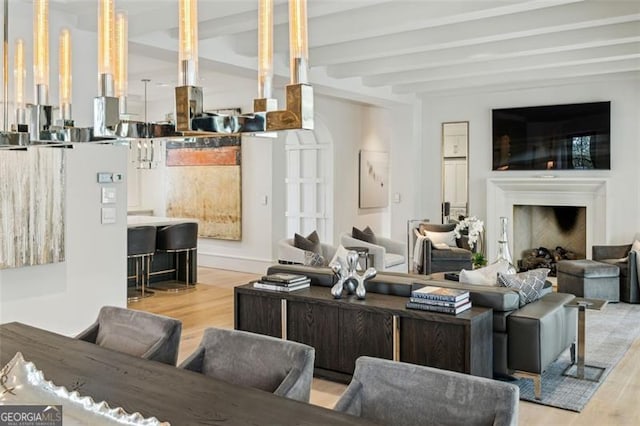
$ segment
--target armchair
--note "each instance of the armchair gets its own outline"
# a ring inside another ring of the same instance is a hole
[[[369,250],[369,254],[373,254],[373,267],[378,271],[385,271],[407,272],[405,252],[405,247],[404,243],[375,235],[376,244],[369,243],[352,237],[351,233],[343,233],[340,238],[341,245],[345,247],[355,246],[364,247]]]
[[[325,260],[325,265],[309,265],[309,252],[296,247],[295,247],[293,238],[279,240],[277,249],[278,263],[285,264],[298,264],[312,266],[325,266],[333,257],[337,248],[325,243],[320,243],[322,251],[322,256]]]
[[[594,260],[618,266],[620,270],[619,278],[620,286],[620,300],[629,303],[640,303],[640,289],[638,277],[638,269],[639,265],[638,252],[631,249],[633,244],[625,245],[602,245],[598,246],[594,245],[592,248],[592,260]]]
[[[451,246],[445,249],[441,249],[436,247],[429,237],[423,234],[424,231],[442,233],[454,232],[456,224],[437,224],[421,223],[419,227],[412,230],[415,237],[414,242],[414,256],[412,268],[414,272],[427,275],[437,272],[456,271],[472,268],[472,252],[464,235],[459,239],[455,239],[456,246]]]

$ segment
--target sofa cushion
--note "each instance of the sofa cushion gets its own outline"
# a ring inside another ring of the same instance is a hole
[[[496,262],[484,267],[473,270],[467,270],[463,269],[460,273],[460,282],[473,285],[499,286],[497,277],[499,273],[507,273],[510,267],[509,263],[505,261],[499,261],[501,262]]]
[[[433,250],[431,253],[432,261],[443,260],[466,260],[471,258],[471,254],[468,250],[455,247],[451,247],[446,250]]]
[[[498,273],[498,281],[500,285],[516,289],[519,294],[521,307],[527,304],[537,300],[543,295],[542,291],[545,285],[546,279],[550,270],[546,268],[540,268],[516,274],[508,274]]]
[[[355,227],[352,228],[352,237],[359,240],[367,242],[373,244],[377,244],[376,238],[374,233],[371,228],[368,226],[362,230]]]
[[[563,273],[579,277],[590,278],[594,278],[615,277],[619,276],[619,268],[613,265],[588,259],[583,259],[579,260],[565,260],[557,263],[557,269],[558,273]]]
[[[391,253],[386,253],[384,257],[384,260],[385,268],[389,268],[394,266],[399,265],[405,262],[405,258],[403,255]]]
[[[442,232],[425,231],[426,236],[436,248],[439,248],[438,245],[443,244],[449,247],[457,247],[455,235],[454,231]]]
[[[315,230],[306,237],[305,237],[295,232],[294,239],[294,246],[299,249],[312,252],[317,254],[322,255],[322,247],[318,236]]]

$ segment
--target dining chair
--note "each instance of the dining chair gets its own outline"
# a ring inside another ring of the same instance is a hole
[[[315,351],[312,347],[299,343],[253,333],[235,330],[209,328],[205,330],[203,338],[195,352],[181,364],[180,368],[196,372],[230,383],[255,388],[298,401],[308,402],[312,383]]]
[[[145,312],[110,306],[101,307],[97,321],[75,337],[79,339],[113,350],[142,358],[160,362],[171,365],[176,365],[182,325],[181,321],[173,318]]]
[[[363,356],[356,359],[356,367],[352,380],[334,408],[337,411],[357,416],[378,424],[400,426],[419,425],[446,425],[463,424],[467,426],[485,425],[502,426],[518,424],[518,412],[519,388],[512,384],[475,376],[406,363]]]

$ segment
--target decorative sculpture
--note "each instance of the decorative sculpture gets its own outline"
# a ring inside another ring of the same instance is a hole
[[[368,268],[363,274],[359,274],[356,270],[358,259],[358,254],[354,251],[349,251],[346,257],[346,265],[342,259],[338,258],[337,261],[332,262],[329,266],[338,277],[338,282],[331,288],[331,293],[335,299],[341,299],[343,291],[346,288],[348,294],[355,293],[358,299],[365,299],[366,294],[365,281],[376,276],[377,272],[373,267]]]

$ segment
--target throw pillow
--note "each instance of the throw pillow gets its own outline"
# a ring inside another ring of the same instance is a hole
[[[309,251],[305,251],[304,265],[307,266],[311,266],[315,267],[326,266],[326,262],[325,258],[321,255],[320,254]]]
[[[632,245],[632,246],[630,250],[633,251],[640,251],[640,242],[639,240],[635,240]]]
[[[520,298],[520,307],[539,299],[542,295],[542,291],[548,274],[550,270],[546,268],[540,268],[516,274],[498,274],[498,281],[501,286],[513,288],[518,291]]]
[[[333,257],[329,263],[330,266],[333,262],[337,262],[341,264],[342,266],[346,268],[347,264],[346,262],[346,258],[348,253],[348,249],[347,251],[344,246],[340,245],[339,245]]]
[[[438,244],[445,244],[449,247],[455,247],[457,246],[456,242],[455,233],[454,231],[445,232],[441,232],[425,231],[425,234],[430,241],[431,241],[432,245],[437,247]]]
[[[485,267],[472,270],[467,270],[463,269],[460,273],[459,282],[474,285],[498,286],[497,275],[507,273],[510,265],[506,262],[496,262]]]
[[[352,237],[359,240],[367,242],[373,244],[377,244],[375,235],[369,226],[365,227],[362,231],[355,227],[352,228]]]
[[[322,247],[317,234],[316,231],[314,231],[306,237],[305,237],[296,233],[294,236],[294,246],[299,249],[311,252],[322,255]]]

